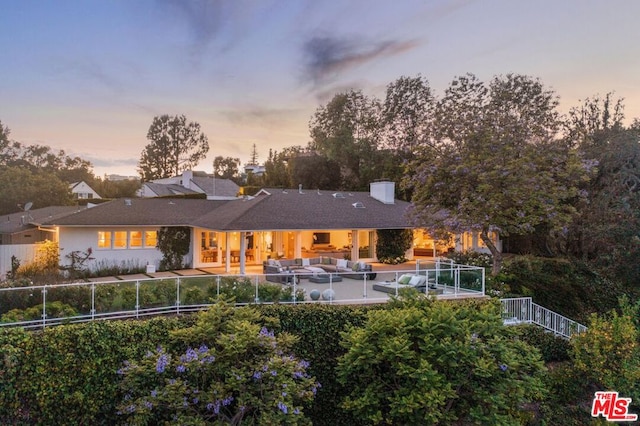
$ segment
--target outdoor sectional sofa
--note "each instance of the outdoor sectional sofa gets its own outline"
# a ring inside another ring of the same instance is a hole
[[[338,259],[330,257],[317,257],[315,258],[279,259],[269,259],[263,263],[263,272],[267,277],[268,281],[284,283],[291,282],[291,275],[295,275],[299,278],[308,278],[318,274],[321,269],[325,273],[337,274],[343,278],[360,279],[375,279],[376,275],[372,270],[372,265],[361,261],[351,261],[344,259]]]

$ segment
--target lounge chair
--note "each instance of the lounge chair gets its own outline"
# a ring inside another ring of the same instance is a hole
[[[434,285],[428,286],[427,277],[423,275],[408,274],[404,274],[397,279],[397,281],[379,282],[373,284],[373,289],[379,291],[387,293],[395,293],[401,289],[406,288],[413,288],[423,293],[427,292],[431,293],[436,290]],[[429,292],[427,289],[429,286]]]

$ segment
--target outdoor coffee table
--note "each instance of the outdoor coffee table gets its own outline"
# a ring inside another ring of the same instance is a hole
[[[320,283],[341,282],[343,278],[339,275],[335,274],[324,273],[319,274],[309,277],[309,282]]]

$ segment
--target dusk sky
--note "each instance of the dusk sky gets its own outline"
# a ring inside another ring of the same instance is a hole
[[[97,176],[107,173],[134,175],[153,116],[183,114],[190,120],[199,122],[210,143],[209,156],[195,169],[211,172],[213,158],[217,155],[239,157],[245,164],[255,142],[260,162],[266,160],[270,148],[277,150],[294,145],[306,145],[309,140],[308,122],[316,109],[341,90],[362,89],[365,94],[383,98],[386,85],[401,76],[425,76],[438,97],[454,77],[469,72],[486,81],[498,74],[517,73],[536,77],[559,95],[563,113],[583,99],[612,92],[625,99],[627,122],[640,115],[640,0],[604,0],[362,1],[177,0],[49,1],[2,1],[0,17],[0,121],[11,129],[11,139],[27,144],[42,144],[92,162]]]

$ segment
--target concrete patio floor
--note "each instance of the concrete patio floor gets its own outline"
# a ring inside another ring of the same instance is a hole
[[[307,279],[300,279],[294,288],[304,290],[305,296],[305,302],[314,302],[310,296],[313,290],[317,290],[322,295],[316,302],[323,303],[383,303],[389,300],[394,295],[372,289],[376,282],[394,281],[404,273],[414,273],[418,270],[432,269],[435,264],[433,259],[428,258],[409,261],[398,265],[390,265],[375,262],[371,263],[376,276],[374,280],[356,280],[344,277],[340,282],[317,283],[311,282]],[[189,277],[216,276],[240,276],[240,269],[239,264],[234,264],[228,273],[224,267],[219,267],[188,269],[181,270],[97,278],[90,280],[95,282],[144,280],[153,279],[169,279],[182,277],[188,280]],[[454,299],[486,297],[480,293],[461,289],[457,291],[451,286],[439,286],[443,293],[434,296],[438,299]],[[264,281],[263,269],[262,264],[250,264],[245,266],[245,277],[257,283]],[[326,290],[334,291],[333,298],[328,294]]]

